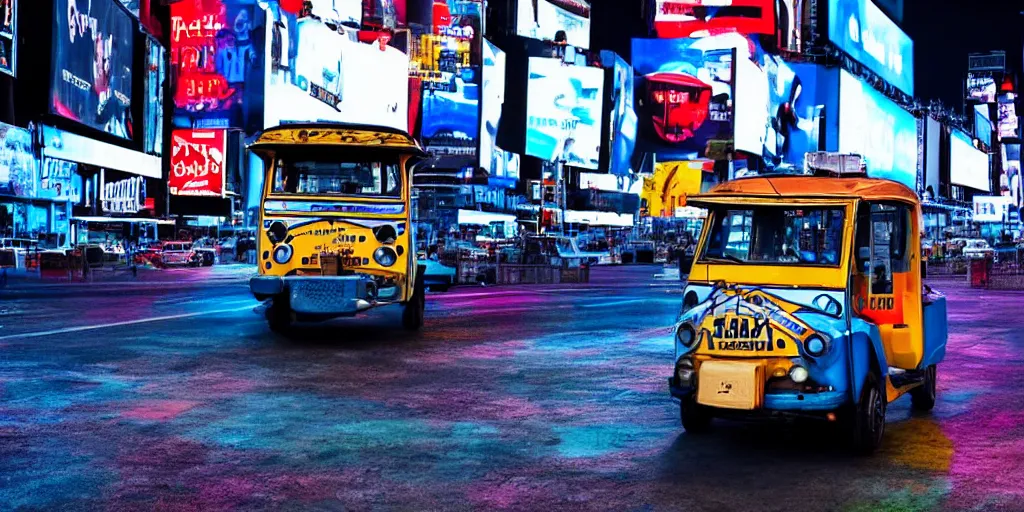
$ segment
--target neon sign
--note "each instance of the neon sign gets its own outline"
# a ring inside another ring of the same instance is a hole
[[[168,185],[171,194],[181,196],[204,196],[219,197],[223,196],[225,176],[226,130],[175,130],[172,136],[171,170]]]
[[[101,195],[102,207],[104,212],[112,213],[133,214],[145,209],[145,177],[138,176],[114,182],[105,182],[102,188]]]

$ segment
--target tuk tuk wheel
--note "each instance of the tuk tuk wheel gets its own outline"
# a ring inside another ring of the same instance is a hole
[[[281,295],[273,299],[271,304],[266,311],[266,319],[271,330],[278,333],[286,333],[292,326],[292,315],[287,295]]]
[[[935,405],[937,393],[937,367],[931,364],[925,371],[924,383],[910,391],[912,404],[912,408],[919,411],[930,411]]]
[[[707,407],[696,402],[695,395],[681,400],[680,405],[680,416],[682,425],[688,433],[697,434],[705,433],[709,431],[711,427],[712,417],[710,411]]]
[[[867,378],[863,387],[859,402],[853,406],[846,425],[850,433],[851,446],[855,453],[862,455],[870,455],[880,446],[885,431],[885,417],[887,406],[887,400],[876,375],[872,372]]]
[[[405,304],[402,317],[403,328],[410,331],[418,331],[423,325],[424,321],[425,299],[425,288],[422,275],[417,278],[412,298]]]

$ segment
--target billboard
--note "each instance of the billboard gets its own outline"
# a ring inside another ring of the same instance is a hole
[[[998,105],[998,135],[1000,140],[1007,138],[1017,138],[1020,136],[1019,129],[1019,121],[1015,107],[1015,95],[1012,93],[1006,93],[999,96]]]
[[[383,37],[370,45],[356,41],[312,16],[306,15],[296,19],[290,14],[281,12],[282,19],[276,19],[267,42],[270,66],[263,103],[264,127],[290,123],[319,122],[341,122],[391,127],[404,131],[408,130],[408,109],[409,59],[405,53],[385,43]]]
[[[150,154],[159,156],[163,154],[164,123],[164,85],[167,79],[166,51],[158,41],[150,37],[146,37],[146,71],[144,87],[146,94],[146,102],[144,106],[144,119],[143,123],[144,143],[144,151]]]
[[[590,4],[582,0],[518,0],[518,9],[516,19],[516,35],[541,40],[558,41],[560,32],[564,33],[564,42],[569,45],[581,48],[590,48]]]
[[[908,95],[914,96],[914,80],[913,41],[871,1],[861,0],[828,0],[829,14],[828,32],[830,41],[876,74]]]
[[[363,0],[307,0],[308,4],[306,8],[308,14],[319,18],[325,23],[357,29],[361,28],[363,16]]]
[[[988,147],[992,147],[992,135],[994,128],[989,116],[989,108],[988,104],[980,104],[974,106],[974,135]]]
[[[262,76],[255,72],[262,49],[255,44],[254,13],[251,4],[224,3],[220,0],[180,1],[171,5],[171,30],[170,39],[171,63],[176,72],[174,102],[177,111],[194,116],[221,120],[215,123],[223,127],[242,127],[246,125],[243,107],[247,87],[251,87],[253,79],[262,82]]]
[[[623,176],[616,176],[611,174],[601,173],[580,173],[579,178],[579,189],[592,189],[601,191],[614,192],[636,195],[640,195],[643,190],[644,178],[637,174],[631,174]]]
[[[637,117],[634,108],[635,101],[634,92],[634,75],[633,68],[621,57],[611,52],[602,51],[601,55],[604,66],[609,69],[612,75],[610,97],[610,109],[608,122],[608,172],[617,176],[627,176],[631,174],[631,160],[636,143],[637,127]]]
[[[1004,196],[974,196],[973,201],[973,220],[976,222],[1002,222],[1008,219],[1008,208],[1012,203],[1012,198]]]
[[[840,71],[839,102],[839,152],[860,154],[866,159],[868,176],[896,181],[916,191],[917,187],[917,122],[913,115],[858,78],[845,71]]]
[[[931,199],[936,200],[940,191],[940,163],[942,126],[940,122],[930,117],[925,117],[924,127],[925,131],[924,187],[927,193],[930,188]]]
[[[632,39],[633,68],[640,77],[637,84],[638,147],[645,151],[657,153],[660,159],[690,160],[707,155],[710,141],[731,141],[733,136],[733,101],[734,61],[738,58],[750,59],[749,39],[739,34],[727,34],[697,39]]]
[[[79,4],[74,0],[55,0],[50,91],[50,103],[51,113],[80,123],[86,126],[123,138],[132,138],[134,129],[131,116],[134,19],[116,0],[99,0]]]
[[[18,33],[17,24],[18,6],[21,0],[7,0],[0,2],[0,72],[12,76],[16,76],[18,42]]]
[[[1013,203],[1019,211],[1024,205],[1024,180],[1021,174],[1021,144],[1003,144],[1001,147],[1003,159],[1002,163],[1003,175],[1001,182],[1004,177],[1006,182],[1003,188],[1003,195],[1010,195],[1013,199]]]
[[[496,140],[501,118],[505,95],[506,54],[486,39],[483,45],[483,54],[479,148],[479,166],[491,177],[519,180],[520,155],[506,151],[498,147]]]
[[[822,118],[834,119],[834,106],[838,100],[835,96],[835,73],[830,73],[821,66],[810,64],[789,64],[776,55],[757,52],[755,60],[737,59],[734,108],[735,112],[734,148],[761,158],[768,168],[787,167],[802,169],[805,154],[823,149],[821,142],[827,131],[822,128]],[[827,115],[827,109],[833,109],[832,115]]]
[[[548,161],[561,161],[568,165],[595,170],[599,167],[603,105],[604,71],[599,68],[563,65],[560,59],[530,57],[527,96],[527,111],[526,154]]]
[[[988,192],[991,188],[989,157],[988,154],[975,148],[971,138],[966,134],[957,130],[952,130],[950,140],[950,181],[954,184]]]
[[[693,38],[728,33],[751,34],[776,34],[776,25],[775,0],[733,0],[726,2],[709,2],[705,0],[656,0],[656,9],[654,15],[654,28],[659,38]]]
[[[993,103],[996,101],[997,89],[994,77],[986,74],[972,73],[968,73],[968,77],[966,83],[967,95],[967,99],[977,101],[983,103]]]
[[[22,128],[0,123],[0,194],[31,198],[37,197],[36,183],[38,172],[38,162],[34,154],[31,132]]]
[[[175,130],[172,134],[171,169],[168,179],[168,188],[171,195],[189,196],[223,197],[225,190],[225,164],[227,149],[227,130]]]

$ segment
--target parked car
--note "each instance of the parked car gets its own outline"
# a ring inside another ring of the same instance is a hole
[[[985,239],[967,239],[964,244],[962,251],[962,255],[968,259],[989,257],[994,258],[995,256],[995,252]]]
[[[454,283],[456,275],[456,269],[431,259],[418,259],[419,264],[425,266],[424,283],[429,290],[436,291],[447,291]]]
[[[184,242],[164,242],[161,247],[159,253],[159,258],[163,265],[168,266],[200,266],[202,263],[202,256],[193,251],[192,242]]]

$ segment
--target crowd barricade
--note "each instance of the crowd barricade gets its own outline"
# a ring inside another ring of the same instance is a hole
[[[496,284],[505,285],[550,284],[589,283],[590,271],[589,267],[584,266],[576,268],[565,268],[547,265],[509,264],[496,265]]]

